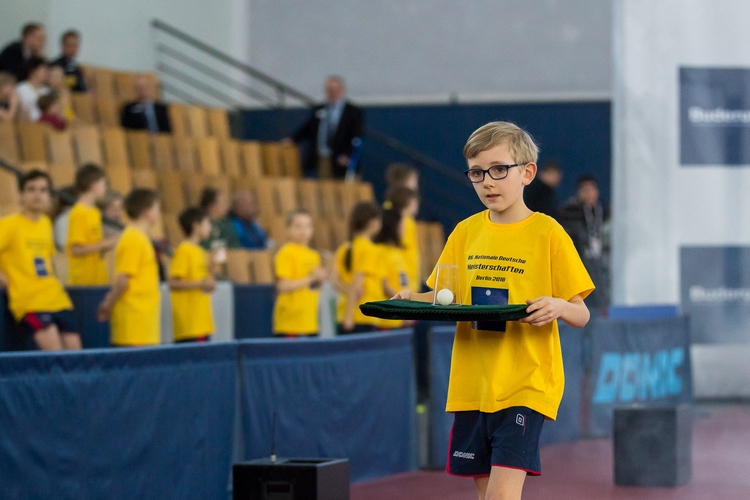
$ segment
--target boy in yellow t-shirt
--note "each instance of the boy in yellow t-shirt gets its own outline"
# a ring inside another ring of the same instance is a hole
[[[479,498],[499,498],[520,499],[526,474],[537,475],[541,472],[538,443],[544,419],[555,420],[563,391],[564,377],[557,319],[575,327],[582,327],[589,321],[589,311],[582,300],[595,288],[569,237],[554,219],[528,209],[523,200],[523,190],[536,176],[538,149],[529,134],[510,122],[493,122],[476,129],[463,148],[468,167],[466,174],[480,199],[488,209],[459,223],[449,237],[438,264],[458,265],[458,281],[463,304],[492,304],[527,303],[530,316],[518,322],[458,322],[454,343],[446,411],[455,413],[447,470],[452,474],[473,477]],[[432,292],[420,294],[402,290],[396,298],[432,301]],[[427,283],[435,287],[434,271]]]
[[[7,282],[10,312],[19,324],[21,333],[30,335],[41,350],[81,349],[81,341],[75,322],[72,304],[61,283],[54,277],[51,261],[55,251],[51,221],[46,214],[50,207],[51,179],[45,171],[33,170],[23,175],[19,180],[20,201],[21,209],[19,213],[0,219],[0,266]]]
[[[350,240],[339,247],[335,255],[335,274],[333,283],[339,294],[337,310],[338,334],[362,333],[376,330],[381,320],[363,315],[358,306],[365,302],[382,300],[386,298],[383,290],[380,252],[371,239],[381,230],[381,208],[372,202],[360,202],[353,208],[349,223]]]
[[[402,251],[407,269],[408,284],[406,288],[414,292],[418,292],[422,289],[420,254],[417,231],[416,216],[419,210],[419,192],[409,187],[401,186],[389,190],[387,194],[387,201],[393,210],[398,211],[401,217],[403,227],[402,232]]]
[[[119,240],[115,252],[115,273],[112,288],[99,306],[98,316],[100,321],[105,321],[111,318],[111,343],[117,347],[155,345],[160,343],[160,299],[158,265],[154,247],[148,235],[149,230],[161,218],[157,194],[153,190],[139,188],[130,192],[124,201],[125,210],[130,221]]]
[[[107,193],[107,180],[104,170],[93,164],[86,164],[76,171],[75,186],[78,196],[78,200],[71,210],[69,216],[69,226],[66,250],[69,262],[69,283],[74,286],[99,285],[104,285],[108,283],[107,269],[104,253],[110,251],[116,245],[118,236],[103,237],[102,214],[96,205]]]
[[[209,340],[214,328],[210,294],[216,289],[215,270],[206,251],[200,246],[200,242],[209,237],[212,229],[211,221],[206,211],[200,208],[192,207],[183,211],[179,216],[179,223],[186,237],[176,249],[172,261],[169,280],[173,323],[173,333],[175,342],[204,342]]]
[[[320,285],[326,277],[326,271],[321,265],[321,259],[319,253],[309,248],[309,244],[313,235],[313,221],[310,214],[303,210],[295,210],[287,216],[287,230],[289,241],[281,247],[275,257],[274,264],[277,294],[273,318],[273,330],[275,335],[283,335],[288,337],[315,336],[319,334],[318,311]]]
[[[383,211],[381,228],[378,234],[372,239],[380,253],[380,262],[381,276],[385,297],[391,297],[400,290],[407,289],[411,290],[403,243],[404,226],[402,216],[398,210],[392,208]],[[402,320],[380,320],[378,327],[385,329],[403,328],[406,322]]]

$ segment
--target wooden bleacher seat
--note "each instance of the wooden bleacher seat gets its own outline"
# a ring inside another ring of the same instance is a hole
[[[429,276],[432,272],[441,254],[445,244],[445,236],[442,224],[439,223],[417,222],[417,232],[420,245],[421,268],[422,276]]]
[[[252,282],[252,279],[250,267],[250,256],[248,251],[241,249],[227,249],[226,272],[227,277],[233,282],[239,284],[248,284]]]
[[[76,123],[85,124],[96,124],[99,122],[96,110],[94,94],[87,92],[81,93],[79,92],[71,93],[71,104],[76,117]]]
[[[20,210],[20,206],[16,204],[14,205],[0,205],[0,218],[10,215],[18,213]]]
[[[104,150],[105,163],[108,165],[120,165],[125,166],[130,165],[126,136],[124,130],[119,127],[107,127],[102,129],[102,138]]]
[[[106,98],[97,96],[94,101],[94,105],[96,112],[96,122],[102,126],[110,127],[121,126],[121,113],[122,107],[120,102],[113,98]]]
[[[300,207],[308,211],[314,219],[318,219],[324,216],[324,211],[322,207],[321,196],[319,190],[318,181],[311,179],[302,179],[297,182],[298,196]]]
[[[208,121],[205,109],[197,106],[187,106],[185,109],[185,116],[187,128],[187,135],[188,135],[194,138],[204,138],[209,136],[208,129]]]
[[[120,193],[124,196],[132,190],[133,184],[131,169],[127,166],[123,165],[118,166],[110,164],[109,163],[105,169],[107,174],[108,182],[110,188]]]
[[[185,192],[183,184],[183,179],[179,172],[173,171],[158,171],[157,176],[159,184],[159,193],[165,212],[179,213],[186,208]]]
[[[0,207],[4,208],[17,206],[19,202],[19,195],[17,187],[17,180],[15,174],[12,173],[3,169],[0,169]]]
[[[188,131],[186,113],[187,106],[179,103],[171,103],[167,105],[167,110],[170,121],[173,136],[184,136],[188,135]]]
[[[317,218],[314,221],[314,229],[312,246],[319,251],[335,251],[336,247],[334,241],[331,224],[327,219]]]
[[[166,239],[164,225],[163,220],[161,217],[149,230],[149,235],[152,239],[157,241]],[[163,264],[165,262],[162,260]]]
[[[207,175],[219,175],[222,173],[218,139],[211,137],[195,138],[195,145],[197,150],[198,160],[200,168],[200,172]]]
[[[18,168],[23,172],[28,172],[32,170],[38,170],[47,171],[49,170],[48,165],[45,161],[23,161],[18,164]]]
[[[20,153],[18,141],[17,130],[13,123],[0,123],[0,158],[12,163],[17,163],[20,159]]]
[[[244,176],[256,179],[262,177],[264,171],[262,150],[261,143],[256,141],[244,141],[240,142],[241,164],[244,171]]]
[[[94,91],[97,97],[111,99],[116,99],[115,86],[115,82],[114,71],[104,68],[98,68],[90,67],[87,73],[89,83]]]
[[[144,188],[158,190],[158,182],[156,174],[153,170],[143,169],[135,169],[131,171],[132,179],[132,184],[133,188]]]
[[[294,144],[280,144],[280,153],[282,161],[284,175],[295,178],[302,178],[302,168],[300,155],[298,147]]]
[[[129,131],[125,133],[131,166],[136,170],[145,169],[149,170],[153,168],[151,149],[151,139],[148,133],[143,131]]]
[[[180,226],[178,218],[180,214],[176,213],[163,213],[163,224],[166,238],[169,242],[171,246],[176,247],[184,239],[184,235]]]
[[[336,187],[336,181],[330,180],[318,180],[318,187],[320,194],[322,212],[321,216],[329,219],[348,220],[349,214],[346,214],[341,211],[341,206],[338,199],[338,195]]]
[[[185,136],[176,136],[173,138],[175,161],[177,170],[184,173],[193,173],[198,171],[198,164],[195,140],[193,138]]]
[[[274,284],[273,259],[271,251],[249,251],[249,261],[252,274],[252,283],[257,284]]]
[[[230,178],[235,179],[244,175],[243,172],[240,154],[240,146],[238,141],[232,140],[221,140],[219,143],[219,149],[221,157],[222,171]]]
[[[47,157],[46,148],[46,139],[48,127],[45,124],[24,122],[18,124],[18,131],[21,149],[21,160],[25,162],[46,162]]]
[[[47,159],[50,163],[67,164],[75,164],[75,156],[72,143],[72,136],[70,131],[59,131],[49,128],[47,131],[47,136],[48,154]]]
[[[91,125],[87,125],[73,128],[71,132],[76,153],[77,164],[82,165],[88,163],[93,163],[99,165],[103,165],[103,157],[101,133],[98,127]]]
[[[345,242],[349,240],[349,236],[348,221],[345,219],[330,219],[331,228],[333,236],[333,242],[334,248],[337,248]]]
[[[281,147],[281,143],[270,142],[262,143],[261,147],[264,169],[263,171],[266,176],[273,177],[280,177],[284,175]]]
[[[73,185],[75,181],[76,167],[75,163],[50,163],[48,170],[50,176],[52,180],[53,185],[59,188]]]
[[[161,171],[171,171],[175,170],[175,153],[173,136],[169,134],[154,134],[149,136],[150,147],[151,145],[150,151],[153,155],[152,165],[154,169]]]
[[[363,201],[376,201],[373,187],[371,183],[367,182],[358,182],[357,185],[358,200],[362,202]]]
[[[226,109],[214,108],[208,108],[206,111],[210,135],[220,139],[230,139],[231,137],[228,113]]]
[[[135,84],[136,74],[129,72],[114,72],[114,81],[117,99],[123,102],[130,102],[136,100]]]
[[[354,207],[359,202],[358,193],[358,185],[353,183],[349,183],[338,181],[335,185],[337,195],[340,205],[340,210],[347,221]]]
[[[202,191],[208,184],[208,177],[202,174],[183,174],[182,176],[187,205],[190,206],[197,206],[199,203]]]

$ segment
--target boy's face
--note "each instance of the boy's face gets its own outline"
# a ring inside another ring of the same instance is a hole
[[[492,212],[501,213],[520,205],[525,206],[523,200],[523,190],[533,179],[536,173],[536,166],[533,162],[528,164],[509,168],[506,177],[498,180],[491,177],[488,172],[484,174],[484,181],[472,184],[482,203]],[[467,160],[468,168],[486,170],[495,165],[510,165],[516,163],[505,144],[500,144],[481,152],[475,157]]]
[[[150,208],[143,212],[143,218],[148,222],[150,226],[156,225],[159,221],[161,217],[160,205],[157,200]]]
[[[26,210],[33,213],[38,214],[46,213],[50,208],[51,203],[49,181],[45,178],[38,178],[27,182],[24,186],[23,190],[20,194],[21,205]]]
[[[308,245],[313,235],[313,223],[312,219],[309,215],[301,214],[297,214],[293,218],[288,228],[288,233],[290,240],[298,244],[306,246]]]
[[[212,228],[211,219],[207,216],[198,223],[194,227],[195,232],[196,230],[201,240],[205,240],[209,238],[211,234]]]

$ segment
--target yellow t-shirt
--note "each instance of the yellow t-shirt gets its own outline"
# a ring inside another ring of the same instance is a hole
[[[116,302],[113,308],[111,322],[111,340],[114,345],[148,345],[160,343],[160,298],[158,268],[155,251],[147,235],[135,227],[127,227],[123,232],[115,251],[115,275],[125,274],[130,278],[128,288]]]
[[[389,287],[396,292],[409,288],[409,283],[408,270],[406,260],[405,249],[387,245],[376,245],[381,253],[381,267],[382,275],[381,279],[385,279]],[[379,327],[384,328],[392,329],[402,327],[404,323],[402,320],[381,320],[379,322]]]
[[[29,312],[55,312],[73,308],[72,304],[61,283],[54,277],[51,259],[55,252],[51,220],[45,215],[34,221],[21,214],[14,214],[0,220],[0,267],[8,278],[9,308],[15,319],[19,321]]]
[[[108,283],[106,263],[101,252],[90,253],[82,256],[72,256],[71,247],[76,244],[89,245],[100,242],[103,238],[102,216],[99,210],[95,207],[89,207],[77,202],[72,208],[69,215],[69,226],[66,250],[69,262],[69,285],[104,285]]]
[[[520,222],[512,224],[494,224],[489,219],[489,211],[484,211],[460,222],[448,239],[438,263],[458,265],[458,281],[463,304],[521,304],[541,296],[549,296],[569,300],[576,295],[586,296],[595,288],[569,236],[555,220],[537,212]],[[490,413],[514,406],[528,407],[554,420],[563,394],[564,376],[557,321],[539,328],[515,321],[500,324],[474,325],[469,322],[458,322],[454,344],[446,412],[474,410]],[[435,270],[427,282],[434,288]]]
[[[379,325],[380,319],[366,316],[360,312],[358,305],[371,301],[386,300],[382,285],[382,272],[380,268],[380,252],[373,242],[365,237],[355,238],[352,243],[345,243],[338,248],[335,257],[336,270],[343,283],[347,285],[351,283],[354,274],[360,272],[364,274],[364,286],[363,295],[354,310],[354,324]],[[344,322],[347,306],[347,296],[339,295],[337,311],[337,318],[339,323]],[[352,248],[351,269],[347,270],[344,264],[345,253],[351,244]]]
[[[422,287],[421,280],[421,266],[418,240],[417,225],[414,217],[403,217],[403,234],[402,241],[404,248],[404,257],[407,269],[408,283],[408,289],[416,292],[420,292]]]
[[[319,331],[318,317],[319,289],[312,289],[307,287],[288,292],[278,294],[274,307],[273,328],[274,333],[281,334],[313,334]],[[287,243],[281,247],[275,257],[274,266],[277,279],[297,280],[308,276],[321,265],[320,255],[315,251],[307,247],[294,243]]]
[[[171,300],[174,340],[183,340],[205,336],[214,333],[214,327],[210,294],[198,289],[192,290],[179,290],[171,291]],[[170,276],[187,281],[201,281],[209,276],[208,261],[208,255],[203,248],[189,241],[183,241],[176,249],[171,263]]]

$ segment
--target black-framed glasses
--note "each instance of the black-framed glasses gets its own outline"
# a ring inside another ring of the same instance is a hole
[[[494,180],[500,180],[506,178],[510,168],[519,166],[519,164],[501,164],[499,165],[494,165],[487,169],[473,168],[469,169],[464,172],[468,179],[473,183],[479,183],[484,181],[486,173]]]

